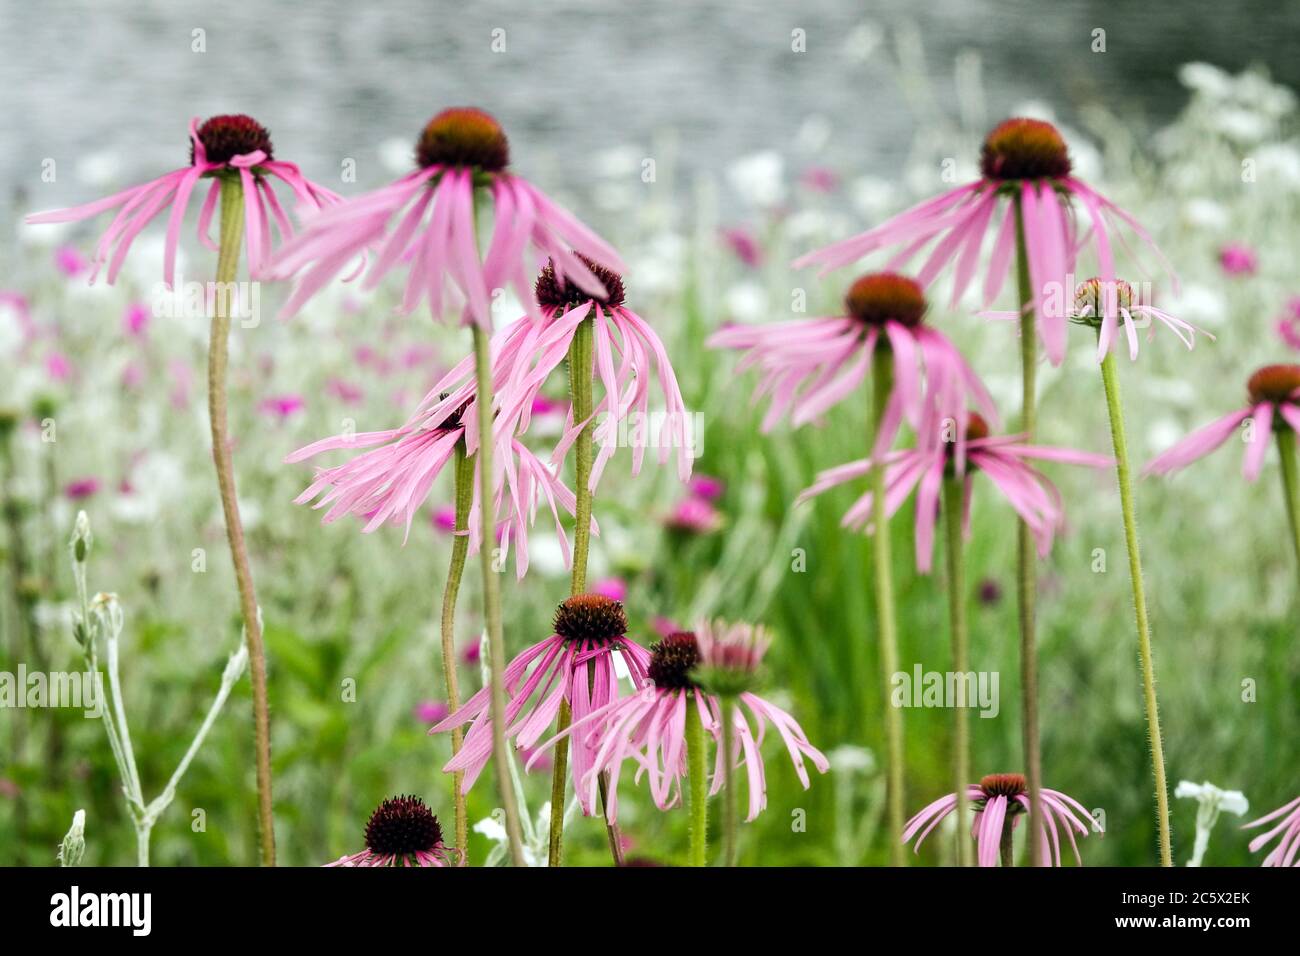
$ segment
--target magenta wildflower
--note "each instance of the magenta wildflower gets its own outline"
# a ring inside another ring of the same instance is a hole
[[[413,710],[415,718],[422,723],[434,724],[445,718],[449,714],[446,702],[430,700],[425,700],[418,703]]]
[[[275,223],[282,241],[292,236],[294,229],[272,187],[270,177],[276,177],[288,185],[305,210],[319,210],[340,201],[340,196],[306,179],[295,164],[274,159],[269,132],[249,116],[236,114],[213,116],[200,125],[196,117],[190,123],[191,165],[101,200],[71,208],[26,216],[28,224],[67,222],[91,218],[109,210],[119,210],[93,254],[92,283],[103,265],[108,262],[107,283],[113,284],[135,237],[164,209],[170,208],[164,255],[163,277],[169,288],[172,284],[181,224],[194,189],[203,178],[212,180],[199,214],[198,238],[208,249],[217,250],[217,244],[208,235],[223,177],[238,176],[242,183],[245,208],[247,256],[250,276],[260,277],[272,248],[271,223]]]
[[[569,704],[575,726],[619,696],[614,654],[619,654],[636,689],[647,685],[650,652],[626,636],[627,620],[622,605],[598,594],[585,594],[569,598],[557,607],[552,635],[524,650],[507,665],[502,678],[508,700],[506,711],[507,735],[521,751],[532,749],[557,717],[562,700]],[[432,728],[429,733],[446,732],[469,722],[470,726],[460,752],[443,767],[444,772],[464,771],[463,791],[467,792],[492,756],[492,734],[488,686],[470,697],[459,709]],[[596,755],[594,747],[584,740],[575,740],[571,762],[572,779],[578,793]],[[584,813],[592,814],[590,802],[583,801]]]
[[[64,496],[72,501],[81,501],[94,495],[101,489],[101,483],[98,478],[91,476],[70,481],[64,488]]]
[[[456,407],[440,402],[437,413],[417,414],[398,429],[361,433],[346,433],[317,441],[290,454],[284,461],[295,463],[327,451],[367,449],[341,465],[318,469],[312,484],[294,500],[300,505],[316,500],[313,508],[329,507],[321,522],[326,525],[349,513],[365,518],[363,533],[370,533],[385,523],[404,524],[406,541],[415,514],[426,501],[437,478],[453,459],[462,441],[467,455],[478,449],[477,420],[471,389]],[[528,569],[528,530],[535,520],[538,506],[544,498],[549,507],[568,563],[570,547],[559,517],[559,507],[572,514],[577,504],[573,492],[520,441],[510,436],[497,438],[494,457],[495,523],[502,546],[508,550],[512,541],[516,543],[516,573],[521,579]],[[476,478],[469,523],[470,553],[476,553],[480,544],[478,530],[479,486]]]
[[[1017,774],[986,775],[978,785],[969,785],[968,797],[974,808],[971,835],[977,842],[977,862],[980,867],[995,867],[998,863],[1000,846],[1008,828],[1018,826],[1020,817],[1030,815],[1031,806],[1024,776]],[[1071,797],[1059,791],[1043,788],[1041,793],[1045,820],[1037,823],[1043,835],[1041,866],[1061,866],[1061,828],[1069,839],[1077,864],[1082,865],[1075,835],[1088,836],[1092,818],[1085,808]],[[917,837],[913,852],[918,852],[922,841],[957,807],[957,794],[948,794],[924,808],[909,820],[902,835],[902,842],[906,843]]]
[[[617,786],[624,760],[634,760],[638,782],[645,775],[654,805],[665,810],[680,802],[681,780],[687,774],[686,708],[697,708],[705,732],[719,742],[711,784],[712,794],[722,789],[724,756],[721,740],[722,708],[717,696],[701,685],[701,671],[734,667],[735,640],[726,633],[732,629],[701,625],[698,633],[675,632],[652,645],[647,670],[649,680],[634,695],[617,699],[591,712],[541,746],[548,747],[566,735],[594,755],[576,791],[586,814],[593,813],[600,774],[609,772],[607,820],[616,821],[618,805]],[[734,751],[730,758],[733,766],[746,768],[748,783],[748,820],[753,820],[766,806],[765,771],[760,749],[769,722],[781,736],[804,789],[810,786],[805,757],[823,774],[830,768],[825,756],[810,744],[792,715],[747,690],[737,695],[749,717],[739,707],[734,710]],[[751,676],[767,642],[747,642],[746,665]]]
[[[600,595],[614,601],[621,602],[625,601],[628,589],[626,581],[617,577],[612,577],[596,581],[591,588],[592,593]]]
[[[686,487],[691,495],[705,501],[716,501],[725,491],[726,485],[723,479],[707,475],[697,474],[693,475]]]
[[[259,410],[268,417],[282,422],[302,411],[305,407],[305,400],[301,395],[293,394],[286,394],[268,397],[258,404]]]
[[[758,242],[749,231],[738,228],[721,229],[720,235],[724,243],[735,256],[746,266],[750,268],[757,268],[762,264],[763,258],[762,249]]]
[[[969,534],[969,512],[974,472],[986,474],[1031,530],[1044,558],[1050,550],[1054,534],[1064,526],[1064,505],[1059,492],[1046,476],[1028,464],[1031,459],[1047,460],[1098,468],[1113,465],[1112,458],[1071,449],[1021,444],[1021,435],[992,436],[982,417],[972,413],[962,434],[949,441],[928,439],[923,436],[942,434],[938,423],[922,425],[923,442],[918,448],[890,451],[880,459],[885,466],[886,516],[892,516],[915,489],[917,493],[915,543],[918,570],[928,573],[931,567],[934,536],[943,478],[955,468],[964,475],[965,526]],[[874,467],[875,458],[867,458],[826,470],[796,500],[801,503],[846,482],[868,475]],[[842,526],[872,533],[872,494],[869,490],[851,506],[842,519]],[[955,449],[964,440],[967,468],[958,468]]]
[[[134,337],[142,337],[147,330],[151,315],[148,306],[137,302],[129,305],[123,317],[123,328],[126,333]]]
[[[47,355],[45,363],[46,371],[51,380],[57,382],[65,382],[71,379],[74,370],[69,358],[61,352],[56,351]]]
[[[1144,469],[1144,474],[1164,474],[1182,468],[1219,447],[1248,419],[1252,422],[1252,434],[1248,436],[1243,464],[1243,476],[1251,482],[1258,477],[1268,445],[1268,438],[1274,430],[1287,429],[1300,433],[1300,365],[1275,364],[1263,367],[1251,376],[1247,384],[1249,403],[1246,407],[1225,415],[1196,431],[1151,461]]]
[[[928,304],[920,285],[909,277],[889,272],[865,275],[853,283],[845,298],[845,315],[770,323],[762,326],[732,326],[716,332],[706,343],[710,346],[745,350],[736,371],[757,366],[764,374],[754,394],[755,401],[770,394],[771,402],[761,428],[769,432],[788,411],[795,427],[814,421],[864,383],[877,348],[893,352],[894,386],[876,446],[879,452],[891,446],[904,417],[916,425],[927,393],[935,398],[952,418],[963,418],[967,395],[991,418],[997,417],[990,396],[954,345],[941,333],[923,323]]]
[[[1279,821],[1272,829],[1255,837],[1249,844],[1250,852],[1256,852],[1271,840],[1280,835],[1277,845],[1267,854],[1261,865],[1267,867],[1300,867],[1300,797],[1297,798],[1261,818],[1244,825],[1244,829],[1255,828],[1274,821]]]
[[[494,118],[477,108],[453,108],[437,114],[425,127],[416,145],[416,169],[394,183],[358,197],[314,218],[298,239],[284,246],[273,267],[279,278],[304,272],[282,313],[290,316],[346,266],[373,245],[377,251],[364,288],[372,288],[399,264],[408,271],[401,311],[408,314],[425,300],[435,318],[442,316],[449,295],[455,290],[468,318],[490,329],[490,295],[494,288],[512,286],[523,303],[533,302],[529,278],[540,263],[550,259],[560,274],[596,296],[606,291],[574,250],[621,271],[622,263],[614,249],[529,182],[507,170],[509,151],[507,136]],[[491,195],[493,224],[486,255],[480,259],[476,236],[476,190],[482,186]]]
[[[1227,275],[1235,277],[1254,275],[1258,269],[1258,257],[1254,250],[1248,245],[1238,242],[1225,244],[1219,251],[1218,257],[1221,268]]]
[[[948,263],[954,265],[953,304],[957,303],[974,280],[986,234],[1003,206],[984,279],[983,300],[985,307],[997,297],[1013,265],[1016,242],[1016,207],[1022,209],[1025,245],[1034,296],[1042,321],[1036,324],[1050,360],[1058,366],[1065,356],[1069,302],[1044,307],[1044,299],[1067,286],[1079,253],[1091,238],[1103,282],[1115,279],[1112,245],[1121,224],[1127,225],[1159,259],[1172,277],[1173,271],[1145,229],[1133,217],[1074,176],[1065,142],[1051,123],[1015,117],[993,128],[982,146],[980,179],[922,203],[867,232],[805,255],[793,263],[798,268],[819,264],[823,275],[885,248],[898,248],[886,269],[900,268],[933,242],[934,246],[917,274],[920,285],[928,287]],[[1085,208],[1092,226],[1089,232],[1081,235],[1074,211],[1075,200]]]
[[[1287,301],[1283,315],[1278,319],[1276,327],[1279,336],[1288,347],[1300,351],[1300,296],[1294,296]]]
[[[56,250],[54,258],[56,269],[67,278],[74,278],[84,272],[87,267],[87,262],[74,246],[64,245]]]
[[[436,817],[419,797],[399,796],[384,800],[371,816],[365,829],[365,849],[325,865],[329,867],[386,867],[403,866],[426,867],[451,867],[463,865],[463,850],[444,845],[442,830]]]
[[[678,502],[664,520],[665,527],[671,531],[692,535],[705,535],[714,533],[722,527],[723,521],[721,513],[707,500],[694,496],[687,496]]]

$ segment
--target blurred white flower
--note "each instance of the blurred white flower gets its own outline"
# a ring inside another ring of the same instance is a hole
[[[410,139],[395,136],[384,139],[378,146],[378,155],[381,165],[389,174],[403,174],[411,172],[414,163],[413,148]]]
[[[116,153],[108,150],[99,150],[84,154],[78,159],[75,170],[78,179],[86,185],[103,188],[120,182],[122,174],[122,165],[120,156]]]
[[[770,317],[770,308],[766,292],[760,284],[750,281],[743,281],[732,284],[725,293],[725,303],[729,319],[746,322],[760,321]]]
[[[782,202],[785,196],[784,161],[779,153],[770,150],[751,154],[736,161],[727,170],[728,180],[737,193],[748,202],[761,208],[770,208]]]
[[[1210,833],[1222,810],[1241,816],[1249,810],[1248,799],[1239,791],[1225,791],[1208,782],[1197,784],[1184,780],[1179,783],[1174,792],[1175,798],[1189,798],[1197,800],[1199,805],[1196,823],[1196,833],[1192,857],[1186,865],[1190,867],[1200,867],[1208,845]]]
[[[1221,292],[1204,285],[1193,283],[1185,283],[1180,294],[1171,294],[1168,303],[1165,307],[1167,311],[1193,324],[1211,328],[1222,326],[1226,319],[1227,304]]]
[[[1189,225],[1214,229],[1224,228],[1229,224],[1230,218],[1228,211],[1224,205],[1214,200],[1203,198],[1194,198],[1188,200],[1183,206],[1183,215]]]

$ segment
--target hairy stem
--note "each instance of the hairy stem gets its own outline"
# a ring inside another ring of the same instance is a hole
[[[954,476],[945,478],[943,492],[943,508],[945,516],[949,615],[952,648],[953,668],[959,682],[969,668],[968,654],[969,638],[965,598],[965,560],[962,536],[964,485],[963,479]],[[957,830],[958,866],[967,867],[974,865],[973,849],[968,830],[969,797],[967,791],[970,780],[970,735],[968,701],[960,701],[954,706],[953,783],[957,797]]]
[[[689,849],[688,866],[703,867],[707,861],[707,821],[706,738],[694,695],[688,692],[685,707],[686,712],[685,729],[688,771],[689,823]],[[724,766],[730,763],[730,753],[724,756]]]
[[[1161,866],[1173,866],[1167,787],[1158,709],[1152,648],[1136,521],[1129,459],[1119,386],[1112,352],[1107,353],[1101,364],[1101,368],[1114,450],[1139,645],[1145,707],[1155,786],[1158,828],[1158,843]]]
[[[454,479],[455,515],[451,558],[442,598],[440,626],[442,664],[449,712],[454,713],[461,706],[457,671],[454,628],[457,599],[465,568],[469,543],[468,524],[473,498],[474,456],[467,455],[463,441],[457,444],[455,451]],[[465,855],[468,849],[468,826],[465,796],[462,791],[464,770],[453,773],[453,803],[456,847]],[[451,730],[451,751],[454,758],[462,747],[464,735],[460,726]]]
[[[231,176],[222,179],[220,237],[216,281],[218,290],[211,324],[208,370],[208,400],[214,462],[237,585],[249,656],[254,719],[260,855],[262,866],[275,866],[276,857],[273,821],[269,718],[266,665],[262,631],[245,537],[239,511],[228,427],[226,390],[231,293],[236,277],[244,226],[243,188],[238,178]]]
[[[594,496],[589,486],[593,461],[593,423],[589,422],[581,431],[575,443],[575,533],[570,595],[575,596],[585,592],[590,542],[590,528]],[[598,313],[578,325],[569,349],[568,362],[571,410],[575,424],[590,418],[593,411],[593,322],[601,319]],[[548,866],[561,866],[566,784],[570,739],[567,735],[557,742],[552,774],[550,835],[548,854]],[[605,823],[611,855],[616,865],[623,864],[622,841],[619,826],[605,817]],[[571,709],[567,701],[562,701],[557,719],[557,733],[562,733],[571,723]],[[602,774],[598,782],[599,797],[603,815],[608,793],[608,774]],[[594,671],[589,671],[589,692],[594,683]]]
[[[1300,478],[1297,473],[1296,434],[1289,428],[1282,425],[1276,433],[1278,450],[1280,455],[1283,489],[1297,563],[1297,572],[1300,573]]]
[[[1021,519],[1017,520],[1018,585],[1017,592],[1020,632],[1022,723],[1025,765],[1032,815],[1035,820],[1042,820],[1042,785],[1038,703],[1038,674],[1036,632],[1036,586],[1037,556],[1031,528]],[[1036,317],[1029,268],[1021,201],[1018,195],[1015,201],[1018,287],[1020,306],[1020,332],[1022,379],[1022,431],[1027,442],[1032,442],[1036,428],[1036,376],[1037,356]],[[1042,831],[1037,826],[1029,828],[1029,865],[1037,865],[1041,858]]]
[[[891,850],[891,863],[895,866],[907,866],[908,860],[898,836],[903,832],[905,816],[904,773],[904,738],[902,710],[892,706],[890,692],[893,676],[899,669],[896,610],[892,580],[892,563],[889,521],[885,507],[885,469],[882,462],[871,471],[872,489],[873,532],[872,541],[874,583],[886,730],[887,769],[887,802]],[[873,358],[872,385],[873,397],[869,449],[874,449],[893,383],[893,355],[889,350],[878,346]]]
[[[519,811],[510,775],[510,757],[505,740],[506,702],[503,674],[506,666],[499,580],[493,565],[496,537],[493,483],[493,388],[488,334],[478,322],[473,322],[473,335],[475,355],[479,443],[477,455],[479,476],[480,560],[489,649],[490,699],[494,759],[505,819],[505,825],[512,863],[518,867],[525,866]]]

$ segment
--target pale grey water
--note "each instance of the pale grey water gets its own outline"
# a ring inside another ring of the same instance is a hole
[[[121,153],[120,177],[128,181],[185,162],[188,117],[232,110],[252,113],[273,130],[279,158],[297,159],[311,175],[333,185],[342,157],[356,158],[360,183],[372,184],[389,175],[377,162],[377,143],[395,136],[413,139],[422,121],[443,105],[478,104],[498,114],[511,135],[517,165],[526,171],[540,154],[552,160],[547,174],[577,176],[591,152],[622,145],[647,148],[666,132],[674,135],[689,169],[718,169],[754,150],[786,147],[809,114],[826,115],[834,127],[825,158],[853,169],[891,173],[910,140],[913,116],[880,51],[864,60],[851,54],[849,39],[865,19],[888,30],[910,21],[923,40],[939,111],[954,114],[953,61],[962,50],[979,53],[990,116],[1034,96],[1068,116],[1083,101],[1103,99],[1124,114],[1155,121],[1168,117],[1184,100],[1173,74],[1179,63],[1200,58],[1234,70],[1258,62],[1292,87],[1300,80],[1300,60],[1282,52],[1300,26],[1300,2],[1191,0],[1174,4],[1016,0],[884,0],[868,4],[822,0],[753,0],[641,3],[574,0],[361,3],[338,0],[200,3],[195,0],[143,0],[133,3],[0,0],[0,181],[6,193],[39,190],[42,159],[70,162],[87,150]],[[1107,53],[1090,51],[1091,30],[1107,29]],[[806,30],[807,53],[791,53],[791,30]],[[206,30],[207,53],[191,52],[194,29]],[[505,30],[506,53],[491,52],[493,29]],[[76,182],[77,199],[94,189]]]

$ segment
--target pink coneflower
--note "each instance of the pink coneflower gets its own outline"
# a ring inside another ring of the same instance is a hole
[[[84,272],[87,266],[86,260],[74,246],[66,245],[59,247],[56,251],[54,257],[56,269],[67,278],[74,278]]]
[[[1148,303],[1144,303],[1131,285],[1123,280],[1115,280],[1108,284],[1096,276],[1076,285],[1070,317],[1072,322],[1092,328],[1098,332],[1098,361],[1103,360],[1112,347],[1118,347],[1121,320],[1131,360],[1136,360],[1139,352],[1138,328],[1148,327],[1147,340],[1154,338],[1157,322],[1169,329],[1188,350],[1193,350],[1197,332],[1214,342],[1214,335]],[[1017,320],[1020,313],[1012,311],[984,311],[979,314],[989,318]]]
[[[264,415],[282,422],[302,411],[305,407],[305,400],[301,395],[293,394],[287,394],[268,397],[258,404],[259,409]]]
[[[1011,865],[1011,833],[1021,817],[1030,814],[1030,804],[1025,777],[1019,774],[995,774],[985,776],[978,785],[970,784],[967,795],[974,808],[971,834],[977,843],[977,860],[980,867],[993,867],[999,864],[1000,849],[1003,865]],[[1091,814],[1071,796],[1044,787],[1041,791],[1045,820],[1037,823],[1042,834],[1042,866],[1062,866],[1060,832],[1062,828],[1070,842],[1077,864],[1081,865],[1075,833],[1086,837],[1090,831]],[[904,845],[916,836],[914,851],[918,851],[922,841],[957,807],[957,794],[948,794],[923,809],[908,821],[901,838]]]
[[[1054,534],[1064,526],[1064,507],[1060,494],[1050,480],[1027,462],[1037,459],[1101,468],[1114,464],[1108,457],[1071,449],[1021,444],[1021,435],[991,436],[987,423],[978,415],[970,414],[964,433],[966,457],[964,501],[967,513],[962,519],[969,533],[969,509],[974,472],[986,474],[1031,530],[1044,558],[1050,550]],[[892,517],[915,488],[917,494],[915,539],[918,570],[929,573],[932,562],[933,541],[943,478],[955,465],[956,436],[951,440],[930,440],[924,436],[941,434],[938,424],[921,426],[922,444],[917,448],[892,451],[880,458],[885,467],[886,515]],[[806,501],[848,481],[868,475],[876,464],[871,457],[820,472],[814,484],[800,494],[798,502]],[[842,526],[872,533],[872,494],[869,490],[851,506],[842,519]]]
[[[1268,438],[1274,430],[1288,428],[1294,432],[1300,432],[1300,365],[1267,365],[1256,371],[1247,382],[1249,402],[1247,406],[1222,417],[1196,431],[1151,461],[1144,469],[1144,474],[1163,474],[1182,468],[1219,447],[1248,419],[1252,422],[1253,433],[1247,442],[1243,463],[1243,476],[1251,482],[1258,477],[1268,445]]]
[[[283,278],[306,269],[281,314],[290,315],[367,248],[376,244],[376,256],[364,286],[371,289],[400,263],[408,270],[401,311],[409,314],[424,299],[435,318],[440,317],[454,285],[470,319],[490,329],[490,294],[497,287],[513,286],[521,302],[532,303],[529,277],[538,265],[550,258],[560,274],[596,295],[605,293],[600,282],[572,250],[577,250],[620,271],[624,268],[615,250],[526,180],[508,171],[509,149],[505,132],[492,116],[475,108],[453,108],[437,114],[425,127],[416,146],[417,169],[390,185],[358,197],[318,217],[276,257],[275,273]],[[491,194],[493,223],[486,255],[480,260],[476,239],[475,192],[481,186]],[[530,246],[537,258],[526,255]]]
[[[541,323],[525,315],[494,335],[492,354],[499,401],[498,430],[526,431],[537,396],[550,375],[566,360],[580,326],[589,321],[592,334],[592,376],[605,390],[589,420],[575,422],[570,408],[565,430],[551,460],[558,465],[589,422],[598,420],[591,439],[600,446],[593,463],[588,488],[594,492],[605,466],[625,437],[632,446],[632,475],[639,473],[647,445],[659,448],[659,463],[664,465],[675,447],[678,476],[684,481],[690,477],[693,461],[688,448],[687,411],[663,342],[649,324],[625,305],[625,289],[621,275],[579,253],[577,258],[606,289],[604,295],[594,295],[562,276],[554,260],[541,271],[533,290],[542,315]],[[655,422],[649,410],[650,382],[657,376],[664,401],[662,422]],[[463,363],[461,378],[469,374],[469,366]],[[626,436],[619,435],[621,426],[629,429]],[[449,375],[442,387],[454,383]]]
[[[1150,327],[1147,336],[1148,342],[1155,336],[1155,322],[1163,324],[1190,350],[1194,348],[1196,332],[1214,341],[1214,335],[1147,303],[1143,303],[1130,285],[1122,280],[1114,280],[1109,286],[1101,278],[1095,277],[1078,284],[1075,295],[1075,307],[1071,316],[1072,320],[1098,330],[1098,361],[1102,359],[1118,339],[1119,323],[1122,318],[1131,360],[1136,360],[1138,353],[1138,329],[1143,323]]]
[[[1287,302],[1283,315],[1278,319],[1276,327],[1279,336],[1286,345],[1295,350],[1300,350],[1300,296],[1290,298]]]
[[[400,796],[384,800],[371,816],[365,830],[365,849],[325,865],[329,867],[388,867],[403,866],[426,867],[451,867],[463,865],[463,850],[446,846],[443,841],[442,829],[436,817],[420,798],[413,796]]]
[[[70,481],[64,488],[64,496],[72,501],[81,501],[94,495],[101,489],[101,483],[98,478],[91,476]]]
[[[599,595],[585,594],[569,598],[556,609],[553,634],[523,651],[507,665],[502,679],[509,702],[506,708],[506,734],[520,750],[533,748],[556,718],[562,701],[568,702],[575,725],[619,696],[614,654],[620,654],[635,687],[640,689],[647,684],[650,652],[626,636],[627,620],[621,604]],[[493,754],[488,688],[482,688],[456,711],[429,731],[446,732],[467,723],[471,724],[459,753],[443,767],[444,772],[464,771],[463,792],[467,792]],[[572,750],[571,776],[578,791],[595,758],[595,748],[581,739]],[[584,813],[592,813],[590,804],[584,801]]]
[[[725,750],[721,745],[722,709],[718,696],[703,688],[700,669],[709,666],[702,644],[714,640],[709,626],[700,627],[700,636],[692,632],[674,632],[652,645],[647,670],[649,681],[634,695],[616,700],[596,709],[542,746],[546,747],[567,734],[595,754],[576,791],[587,814],[593,813],[600,773],[610,773],[606,819],[616,821],[618,805],[617,786],[623,762],[631,758],[637,766],[636,779],[645,774],[653,802],[662,810],[680,803],[682,778],[687,774],[686,709],[695,708],[706,732],[718,742],[710,790],[714,794],[722,788]],[[765,772],[759,749],[769,723],[782,737],[804,789],[810,786],[805,757],[823,774],[830,767],[825,757],[809,742],[792,715],[746,690],[738,696],[754,722],[754,727],[738,709],[734,714],[734,739],[731,762],[734,767],[744,766],[748,777],[748,820],[753,820],[766,806]]]
[[[296,463],[326,451],[367,449],[341,465],[318,469],[313,483],[294,500],[301,505],[318,498],[313,508],[329,507],[321,522],[326,525],[349,513],[366,519],[362,531],[368,534],[386,523],[403,524],[407,540],[415,514],[428,498],[435,480],[454,458],[462,441],[466,454],[474,454],[478,446],[475,408],[472,399],[454,410],[445,408],[437,415],[417,415],[398,429],[361,433],[346,433],[317,441],[288,455],[285,462]],[[498,438],[494,464],[494,514],[505,518],[494,526],[507,551],[512,540],[516,543],[515,565],[521,579],[528,568],[528,531],[543,497],[550,508],[568,562],[570,548],[559,517],[560,506],[572,514],[575,508],[575,496],[553,472],[515,437]],[[472,554],[480,545],[478,531],[479,485],[476,478],[469,527]]]
[[[1133,217],[1072,175],[1071,162],[1063,138],[1050,123],[1019,117],[1002,122],[988,134],[981,151],[981,178],[923,203],[862,234],[805,255],[793,263],[798,268],[819,264],[822,275],[884,248],[899,248],[885,268],[899,268],[932,243],[936,243],[917,275],[922,286],[928,286],[948,263],[954,263],[953,304],[958,302],[975,277],[982,246],[1000,207],[1004,205],[984,280],[983,299],[985,307],[997,297],[1012,267],[1017,243],[1017,207],[1022,211],[1025,250],[1034,298],[1043,320],[1036,325],[1050,360],[1059,366],[1065,355],[1068,324],[1068,301],[1044,309],[1042,300],[1065,287],[1079,253],[1091,237],[1102,279],[1114,280],[1112,242],[1123,222],[1153,251],[1172,277],[1173,271],[1145,229]],[[1080,237],[1074,200],[1085,208],[1091,224],[1090,232]]]
[[[755,401],[770,394],[771,402],[761,428],[769,432],[788,411],[795,427],[816,420],[864,383],[877,348],[893,351],[894,385],[876,447],[879,452],[890,447],[905,416],[916,425],[923,403],[923,382],[930,395],[942,396],[946,412],[954,418],[962,418],[967,394],[991,419],[996,415],[986,390],[950,340],[923,322],[928,305],[920,285],[909,277],[889,272],[865,275],[853,283],[847,294],[843,316],[793,320],[757,326],[734,326],[720,330],[707,341],[709,346],[745,350],[736,371],[757,366],[764,374],[754,394]]]
[[[1255,852],[1277,836],[1281,837],[1277,844],[1267,855],[1261,865],[1267,867],[1300,867],[1300,796],[1276,810],[1256,820],[1244,825],[1244,829],[1254,828],[1281,819],[1272,829],[1255,837],[1249,844],[1250,851]]]
[[[1219,250],[1218,257],[1220,265],[1225,274],[1235,277],[1255,275],[1258,268],[1258,257],[1254,250],[1248,245],[1238,242],[1233,242],[1225,245]]]
[[[104,263],[108,263],[107,281],[112,285],[135,237],[161,212],[170,207],[165,246],[163,276],[168,286],[172,285],[181,224],[192,193],[202,178],[212,180],[200,212],[197,237],[208,249],[218,249],[208,233],[224,177],[238,176],[243,186],[249,274],[259,278],[272,245],[270,222],[274,221],[282,241],[293,235],[293,227],[272,187],[270,176],[286,182],[304,209],[317,210],[340,201],[340,196],[307,180],[293,163],[275,160],[268,130],[249,116],[232,114],[213,116],[200,125],[197,117],[190,123],[191,165],[98,201],[70,208],[26,216],[29,224],[66,222],[91,218],[109,210],[119,210],[106,233],[101,238],[93,256],[92,283]]]
[[[708,501],[692,496],[688,496],[677,503],[664,520],[665,527],[671,531],[692,535],[705,535],[714,533],[722,527],[723,521],[721,513]]]

